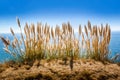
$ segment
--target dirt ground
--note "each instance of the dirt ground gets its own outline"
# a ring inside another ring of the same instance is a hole
[[[40,61],[36,60],[33,65],[23,64],[25,65],[15,64],[11,62],[2,64],[0,64],[0,80],[120,80],[120,66],[118,64],[106,63],[103,64],[102,62],[92,60],[88,59],[82,59],[78,60],[74,60],[73,63],[73,70],[70,69],[70,61],[68,60],[65,65],[63,60],[50,60],[52,61],[42,60]]]

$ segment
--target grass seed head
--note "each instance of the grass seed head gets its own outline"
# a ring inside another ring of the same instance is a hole
[[[6,46],[10,45],[10,42],[5,39],[6,38],[0,37],[2,41]]]
[[[17,18],[17,22],[19,27],[21,28],[20,22],[19,18]]]
[[[4,48],[2,49],[6,51],[6,52],[11,54],[11,51],[6,48]]]
[[[10,28],[10,30],[13,36],[15,36],[14,32],[12,28]]]
[[[79,34],[80,36],[82,32],[81,25],[79,25]]]
[[[84,26],[85,32],[88,38],[88,33],[86,25]]]
[[[91,32],[92,28],[91,30],[91,24],[89,20],[88,23],[88,28]]]

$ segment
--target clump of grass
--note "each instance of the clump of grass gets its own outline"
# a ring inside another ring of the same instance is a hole
[[[26,23],[24,29],[24,34],[23,34],[21,25],[19,19],[17,19],[17,22],[20,29],[21,40],[18,40],[12,28],[10,28],[12,34],[14,38],[13,42],[8,39],[3,38],[5,37],[1,37],[1,39],[3,42],[5,46],[4,50],[13,56],[20,61],[35,61],[37,58],[38,60],[45,59],[50,59],[67,58],[71,58],[71,54],[73,58],[72,57],[71,62],[74,57],[74,59],[85,58],[91,58],[97,60],[103,61],[107,59],[109,54],[109,45],[111,37],[111,30],[109,25],[107,23],[105,27],[104,28],[102,24],[100,27],[93,25],[93,28],[89,20],[88,23],[88,24],[84,26],[84,31],[81,30],[83,30],[80,24],[78,31],[79,33],[77,38],[75,35],[74,30],[69,22],[68,23],[64,23],[62,24],[62,28],[57,25],[54,28],[49,26],[48,24],[37,23],[37,27],[33,24],[29,25]]]

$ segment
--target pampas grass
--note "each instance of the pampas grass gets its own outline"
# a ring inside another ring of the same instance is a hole
[[[63,23],[61,29],[60,26],[56,25],[56,27],[50,27],[47,23],[44,25],[41,23],[37,23],[37,27],[33,24],[29,25],[30,24],[26,23],[24,29],[24,34],[23,34],[19,19],[17,17],[18,28],[19,26],[20,30],[21,40],[18,40],[12,28],[9,29],[14,37],[14,40],[12,41],[4,39],[6,38],[1,37],[1,39],[6,46],[10,46],[12,47],[14,51],[12,51],[7,47],[4,48],[5,51],[9,53],[14,53],[13,55],[21,57],[22,60],[33,60],[33,61],[37,59],[41,60],[42,59],[46,59],[65,58],[71,58],[71,55],[74,59],[85,58],[91,58],[97,60],[103,61],[106,60],[106,59],[109,54],[109,45],[111,37],[111,30],[109,25],[107,23],[105,27],[103,27],[102,23],[100,27],[96,26],[98,25],[93,25],[93,28],[90,22],[89,20],[88,23],[88,24],[84,26],[84,31],[82,31],[82,29],[81,25],[79,26],[78,31],[78,37],[75,36],[74,30],[69,22],[67,23]],[[25,48],[21,49],[23,45],[24,47]]]

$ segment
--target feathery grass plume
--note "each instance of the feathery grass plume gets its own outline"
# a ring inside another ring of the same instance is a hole
[[[30,31],[29,30],[28,24],[26,23],[24,27],[24,32],[27,38],[29,38]]]
[[[26,49],[25,44],[24,38],[23,35],[21,26],[19,18],[17,18],[17,22],[21,32],[21,37],[24,44],[25,49]]]
[[[11,45],[9,44],[11,43],[7,41],[4,37],[0,37],[3,43],[7,46]]]
[[[38,24],[39,28],[39,32],[38,35],[39,33],[39,38],[41,38],[42,34],[42,23]]]
[[[6,40],[10,45],[10,41],[8,37],[7,36]]]
[[[100,32],[100,36],[104,35],[103,34],[103,24],[101,24]]]
[[[28,35],[27,29],[28,28],[24,27],[24,32],[26,37],[26,41],[28,41],[29,36]]]
[[[28,25],[28,23],[25,23],[26,31],[27,29],[28,35],[30,33]]]
[[[46,22],[44,29],[44,33],[46,36],[47,24]]]
[[[105,29],[106,27],[106,33],[108,31],[109,25],[107,23],[106,25]]]
[[[103,30],[103,37],[107,36],[106,35],[106,27],[104,27]]]
[[[75,36],[74,29],[72,29],[72,35],[73,39],[77,38]]]
[[[6,48],[3,48],[3,51],[4,49],[7,53],[11,54],[11,51]]]
[[[26,38],[27,36],[26,40],[30,41],[30,26],[29,28],[28,23],[25,24],[26,30]]]
[[[84,34],[82,31],[82,41],[85,41]]]
[[[99,32],[100,38],[102,35],[102,27],[97,28],[100,30],[98,30]]]
[[[59,38],[60,32],[60,28],[57,24],[56,26],[55,31],[56,36],[58,36]]]
[[[14,37],[14,41],[17,47],[17,52],[19,52],[15,54],[21,53],[20,54],[20,56],[23,57],[23,54],[21,50],[21,46],[16,36]]]
[[[84,27],[87,38],[88,37],[88,33],[86,25]]]
[[[10,28],[10,30],[13,36],[15,36],[14,32],[12,28]]]
[[[50,33],[50,26],[48,26],[47,29],[47,35],[51,34]]]
[[[14,56],[15,59],[16,56],[17,55],[6,48],[3,48],[3,49],[5,52],[10,54]]]
[[[37,30],[36,34],[37,32],[37,39],[41,38],[39,37],[40,31],[40,27],[38,22],[37,25],[36,32]]]
[[[86,41],[87,49],[90,50],[90,39],[89,39],[87,40]]]
[[[41,33],[41,23],[39,22],[37,22],[37,33]]]
[[[92,36],[94,36],[95,28],[95,26],[93,26],[92,29]]]
[[[96,36],[94,43],[95,41],[95,48],[94,46],[95,50],[95,53],[97,58],[99,58],[98,49],[98,45],[99,39],[98,41],[98,36]]]
[[[19,27],[21,28],[20,22],[19,18],[17,18],[17,22]]]
[[[79,25],[79,37],[81,35],[82,31],[81,25]]]
[[[98,29],[97,27],[98,32],[98,36],[100,36],[100,27],[98,26],[97,25]]]
[[[35,25],[33,24],[31,24],[31,28],[32,26],[31,31],[35,38]]]
[[[46,38],[46,43],[48,43],[50,39],[48,35]]]
[[[53,39],[54,39],[54,31],[52,26],[51,30],[51,34]]]
[[[95,27],[95,35],[98,36],[98,30],[96,24]]]
[[[88,28],[90,31],[90,33],[92,29],[91,28],[91,24],[89,20],[88,22]]]
[[[32,36],[33,33],[32,24],[30,24],[30,32]]]
[[[102,23],[101,25],[101,30],[103,30],[103,26],[104,27]]]
[[[111,43],[110,42],[111,35],[111,31],[110,27],[108,27],[107,34],[107,44]]]
[[[45,35],[44,32],[45,28],[45,24],[42,24],[41,27],[41,34],[44,35]]]
[[[82,31],[82,43],[81,47],[84,48],[84,41],[85,43],[84,33]]]
[[[70,29],[71,35],[72,35],[74,30],[73,30],[72,26]]]
[[[58,26],[56,24],[55,31],[55,38],[57,35],[57,28]]]
[[[68,30],[71,35],[72,32],[72,28],[70,24],[70,22],[68,22]]]
[[[65,28],[66,24],[64,22],[62,25],[63,34],[65,34],[65,30],[66,32]]]
[[[16,44],[18,43],[18,39],[15,37],[13,41],[14,41],[15,45]]]
[[[16,45],[14,41],[12,43],[12,47],[15,48],[16,48]]]
[[[35,25],[33,24],[31,24],[31,29],[32,39],[31,37],[32,43],[33,55],[35,55],[35,44],[36,38]],[[27,44],[28,44],[28,43],[27,42]]]
[[[46,25],[46,31],[45,29],[46,36],[49,36],[49,28],[50,30],[49,25]]]

